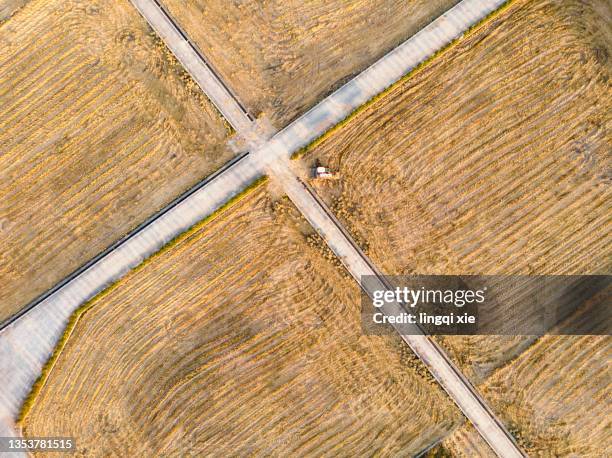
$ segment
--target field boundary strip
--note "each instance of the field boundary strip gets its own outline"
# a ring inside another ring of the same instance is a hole
[[[131,269],[129,273],[114,282],[72,312],[65,329],[58,341],[51,355],[43,367],[40,375],[34,383],[28,395],[23,402],[16,421],[18,427],[23,428],[25,419],[33,406],[39,393],[44,387],[52,372],[55,365],[80,319],[99,301],[116,289],[123,281],[127,281],[132,276],[163,254],[185,240],[239,203],[268,181],[268,176],[262,176],[250,184],[244,189],[226,202],[212,213],[168,242],[154,254],[145,259],[138,265]]]
[[[399,79],[361,105],[356,108],[343,119],[306,145],[297,150],[291,155],[291,159],[295,160],[299,159],[313,149],[321,144],[335,133],[373,105],[397,89],[404,83],[420,73],[434,63],[439,58],[457,46],[460,42],[478,32],[492,21],[496,19],[518,1],[516,0],[508,0],[496,9],[471,26],[460,36],[456,38],[432,54],[413,68],[407,73]]]

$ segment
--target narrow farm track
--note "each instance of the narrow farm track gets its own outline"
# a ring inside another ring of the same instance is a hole
[[[231,90],[220,78],[217,73],[205,57],[182,30],[169,13],[158,0],[129,0],[148,22],[202,89],[236,131],[245,134],[253,129],[253,118]]]
[[[478,392],[445,353],[435,340],[415,328],[411,335],[402,334],[400,326],[394,326],[403,340],[422,361],[498,456],[503,457],[520,457],[524,456],[513,437],[498,419]],[[371,298],[374,291],[388,289],[388,284],[381,278],[371,262],[356,246],[327,208],[295,177],[286,165],[279,161],[270,165],[270,174],[283,184],[283,188],[294,204],[323,238],[352,275]],[[399,303],[384,304],[380,311],[388,315],[398,316],[403,308]],[[365,276],[372,277],[377,276],[378,280],[365,284],[361,281]]]
[[[458,36],[466,29],[500,5],[502,1],[465,0],[448,12],[320,103],[249,156],[260,167],[275,170],[275,160],[285,160],[296,150],[321,134],[345,117],[354,109],[398,79],[409,70]],[[427,338],[416,338],[408,342],[417,355],[424,360],[441,383],[500,456],[521,456],[520,452],[513,443],[510,436],[487,410],[477,395],[462,379]],[[320,229],[331,224],[328,217],[311,197],[307,205],[297,205],[310,222]],[[339,247],[350,246],[342,232],[332,232],[332,238],[327,232],[322,233],[331,248],[338,254]],[[279,177],[281,183],[290,187],[286,190],[294,201],[309,198],[307,193],[302,187],[300,192],[294,192],[291,183],[295,176],[286,181],[282,172]],[[368,272],[360,268],[365,261],[352,248],[350,260],[341,257],[346,263],[356,262],[354,271]],[[125,271],[118,273],[105,274],[97,280],[103,280],[102,286]],[[13,337],[18,336],[20,323],[23,319],[3,331],[13,331]],[[132,265],[141,253],[123,261],[123,266]],[[17,392],[23,392],[24,384],[12,383]],[[38,358],[44,357],[46,345],[38,351]],[[130,248],[127,243],[118,248],[129,252]],[[151,247],[159,244],[159,237],[153,242],[149,242]],[[146,237],[146,227],[138,236]],[[26,379],[33,373],[26,370]],[[89,269],[95,273],[97,264]],[[188,206],[189,202],[185,200],[181,205]],[[9,398],[17,393],[10,391]],[[71,282],[63,289],[70,288]]]

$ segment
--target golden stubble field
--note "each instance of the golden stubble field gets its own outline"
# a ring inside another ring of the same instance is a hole
[[[610,273],[611,263],[611,129],[612,10],[609,1],[516,1],[509,9],[390,92],[322,142],[305,159],[313,164],[316,159],[338,171],[341,179],[315,185],[383,272],[394,274],[571,274]],[[548,382],[533,385],[533,398],[520,398],[507,382],[486,393],[504,420],[526,434],[522,439],[533,450],[545,451],[555,440],[560,450],[602,450],[606,445],[599,430],[577,415],[557,417],[540,408],[553,383],[562,395],[548,411],[578,408],[581,397],[593,389],[609,389],[609,379],[586,379],[609,344],[609,338],[600,339],[585,353],[584,341],[559,336],[544,339],[568,353],[566,363],[557,365],[552,351],[544,372],[540,372],[533,338],[509,337],[459,337],[440,340],[473,381],[481,384],[495,369],[519,356],[523,365]],[[503,372],[510,380],[521,372],[513,363]],[[595,420],[608,424],[606,413],[593,408]],[[500,399],[510,399],[514,410],[502,405]],[[551,437],[540,435],[549,426]]]
[[[0,24],[11,17],[17,11],[25,5],[29,0],[0,0]]]
[[[610,362],[612,358],[612,340],[607,336],[544,336],[510,364],[496,372],[481,388],[487,399],[497,411],[504,412],[504,418],[523,449],[531,456],[557,457],[562,456],[599,457],[612,455],[612,442],[610,438],[610,390],[612,383],[610,376]],[[442,443],[443,448],[457,457],[494,456],[477,432],[472,428],[463,426]]]
[[[294,207],[285,199],[274,202],[261,187],[217,218],[125,278],[82,317],[25,421],[25,436],[61,434],[77,438],[79,453],[94,456],[265,455],[334,455],[357,456],[374,453],[391,456],[410,455],[449,433],[462,420],[459,412],[396,336],[365,336],[361,333],[358,286],[329,254]]]
[[[0,236],[2,243],[0,258],[0,320],[4,319],[125,234],[155,211],[225,162],[234,154],[224,146],[228,133],[225,123],[152,33],[145,22],[127,0],[91,0],[48,1],[32,0],[0,26]]]
[[[182,0],[162,0],[164,4],[255,116],[268,118],[277,129],[282,127],[314,105],[349,77],[359,72],[455,4],[458,0],[354,0],[328,1],[276,0],[265,2],[250,0],[238,2],[199,0],[186,2]]]

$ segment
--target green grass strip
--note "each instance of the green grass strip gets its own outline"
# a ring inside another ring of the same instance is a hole
[[[185,240],[245,198],[267,181],[268,176],[262,176],[250,184],[243,190],[231,198],[221,206],[206,217],[172,239],[156,252],[144,260],[123,277],[112,283],[79,307],[71,314],[66,327],[51,355],[43,367],[40,375],[34,383],[21,408],[16,422],[17,426],[22,427],[27,416],[31,410],[37,397],[49,378],[51,372],[79,321],[87,311],[91,309],[95,304],[115,290],[128,275],[132,275],[142,269],[155,259]]]
[[[478,31],[488,22],[496,18],[513,4],[517,0],[508,0],[498,8],[467,29],[462,35],[456,38],[441,48],[411,69],[408,73],[368,100],[356,108],[343,119],[306,145],[294,152],[291,157],[292,161],[298,159],[322,143],[337,131],[356,117],[372,105],[399,87],[408,80],[422,71],[435,60],[452,49],[460,42],[469,37]]]

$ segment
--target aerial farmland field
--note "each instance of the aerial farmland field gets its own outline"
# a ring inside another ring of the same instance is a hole
[[[458,0],[391,0],[327,1],[277,0],[266,2],[251,0],[238,2],[194,0],[187,2],[180,0],[162,0],[163,3],[254,115],[266,117],[278,129],[308,109],[348,78],[363,69],[455,4]]]
[[[359,319],[359,289],[286,198],[273,201],[265,188],[259,187],[215,219],[193,229],[178,242],[120,281],[111,291],[95,299],[90,309],[81,317],[24,422],[25,437],[62,434],[78,438],[78,452],[96,456],[239,455],[307,455],[311,453],[358,456],[374,450],[383,455],[411,455],[444,436],[462,421],[460,413],[396,336],[363,336]]]
[[[543,0],[533,2],[517,1],[501,15],[463,40],[327,137],[305,157],[309,164],[318,160],[339,173],[339,180],[324,181],[315,185],[381,270],[389,274],[568,274],[609,273],[611,265],[611,127],[610,55],[612,48],[610,3],[602,0],[553,2]],[[530,339],[511,337],[493,339],[482,337],[445,339],[453,354],[465,361],[464,369],[478,383],[499,364],[524,350]]]
[[[4,21],[11,17],[14,13],[26,4],[30,0],[0,0],[0,25]]]
[[[224,145],[229,133],[225,123],[127,0],[85,0],[53,1],[31,0],[0,25],[0,233],[2,245],[0,256],[0,321],[6,318],[142,222],[147,217],[232,157],[233,153]]]
[[[306,0],[0,0],[0,452],[55,457],[60,450],[81,457],[281,456],[409,456],[423,458],[612,457],[610,402],[612,246],[612,3],[608,0]],[[169,211],[155,213],[182,194]]]
[[[608,336],[544,336],[509,365],[497,371],[481,388],[486,398],[496,409],[501,418],[509,424],[511,430],[529,456],[570,456],[593,457],[609,456],[612,452],[612,444],[609,433],[609,421],[601,421],[609,416],[609,391],[611,383],[609,369],[609,362],[612,355],[612,342]],[[473,428],[463,427],[443,443],[443,447],[459,457],[488,456],[488,448]]]

